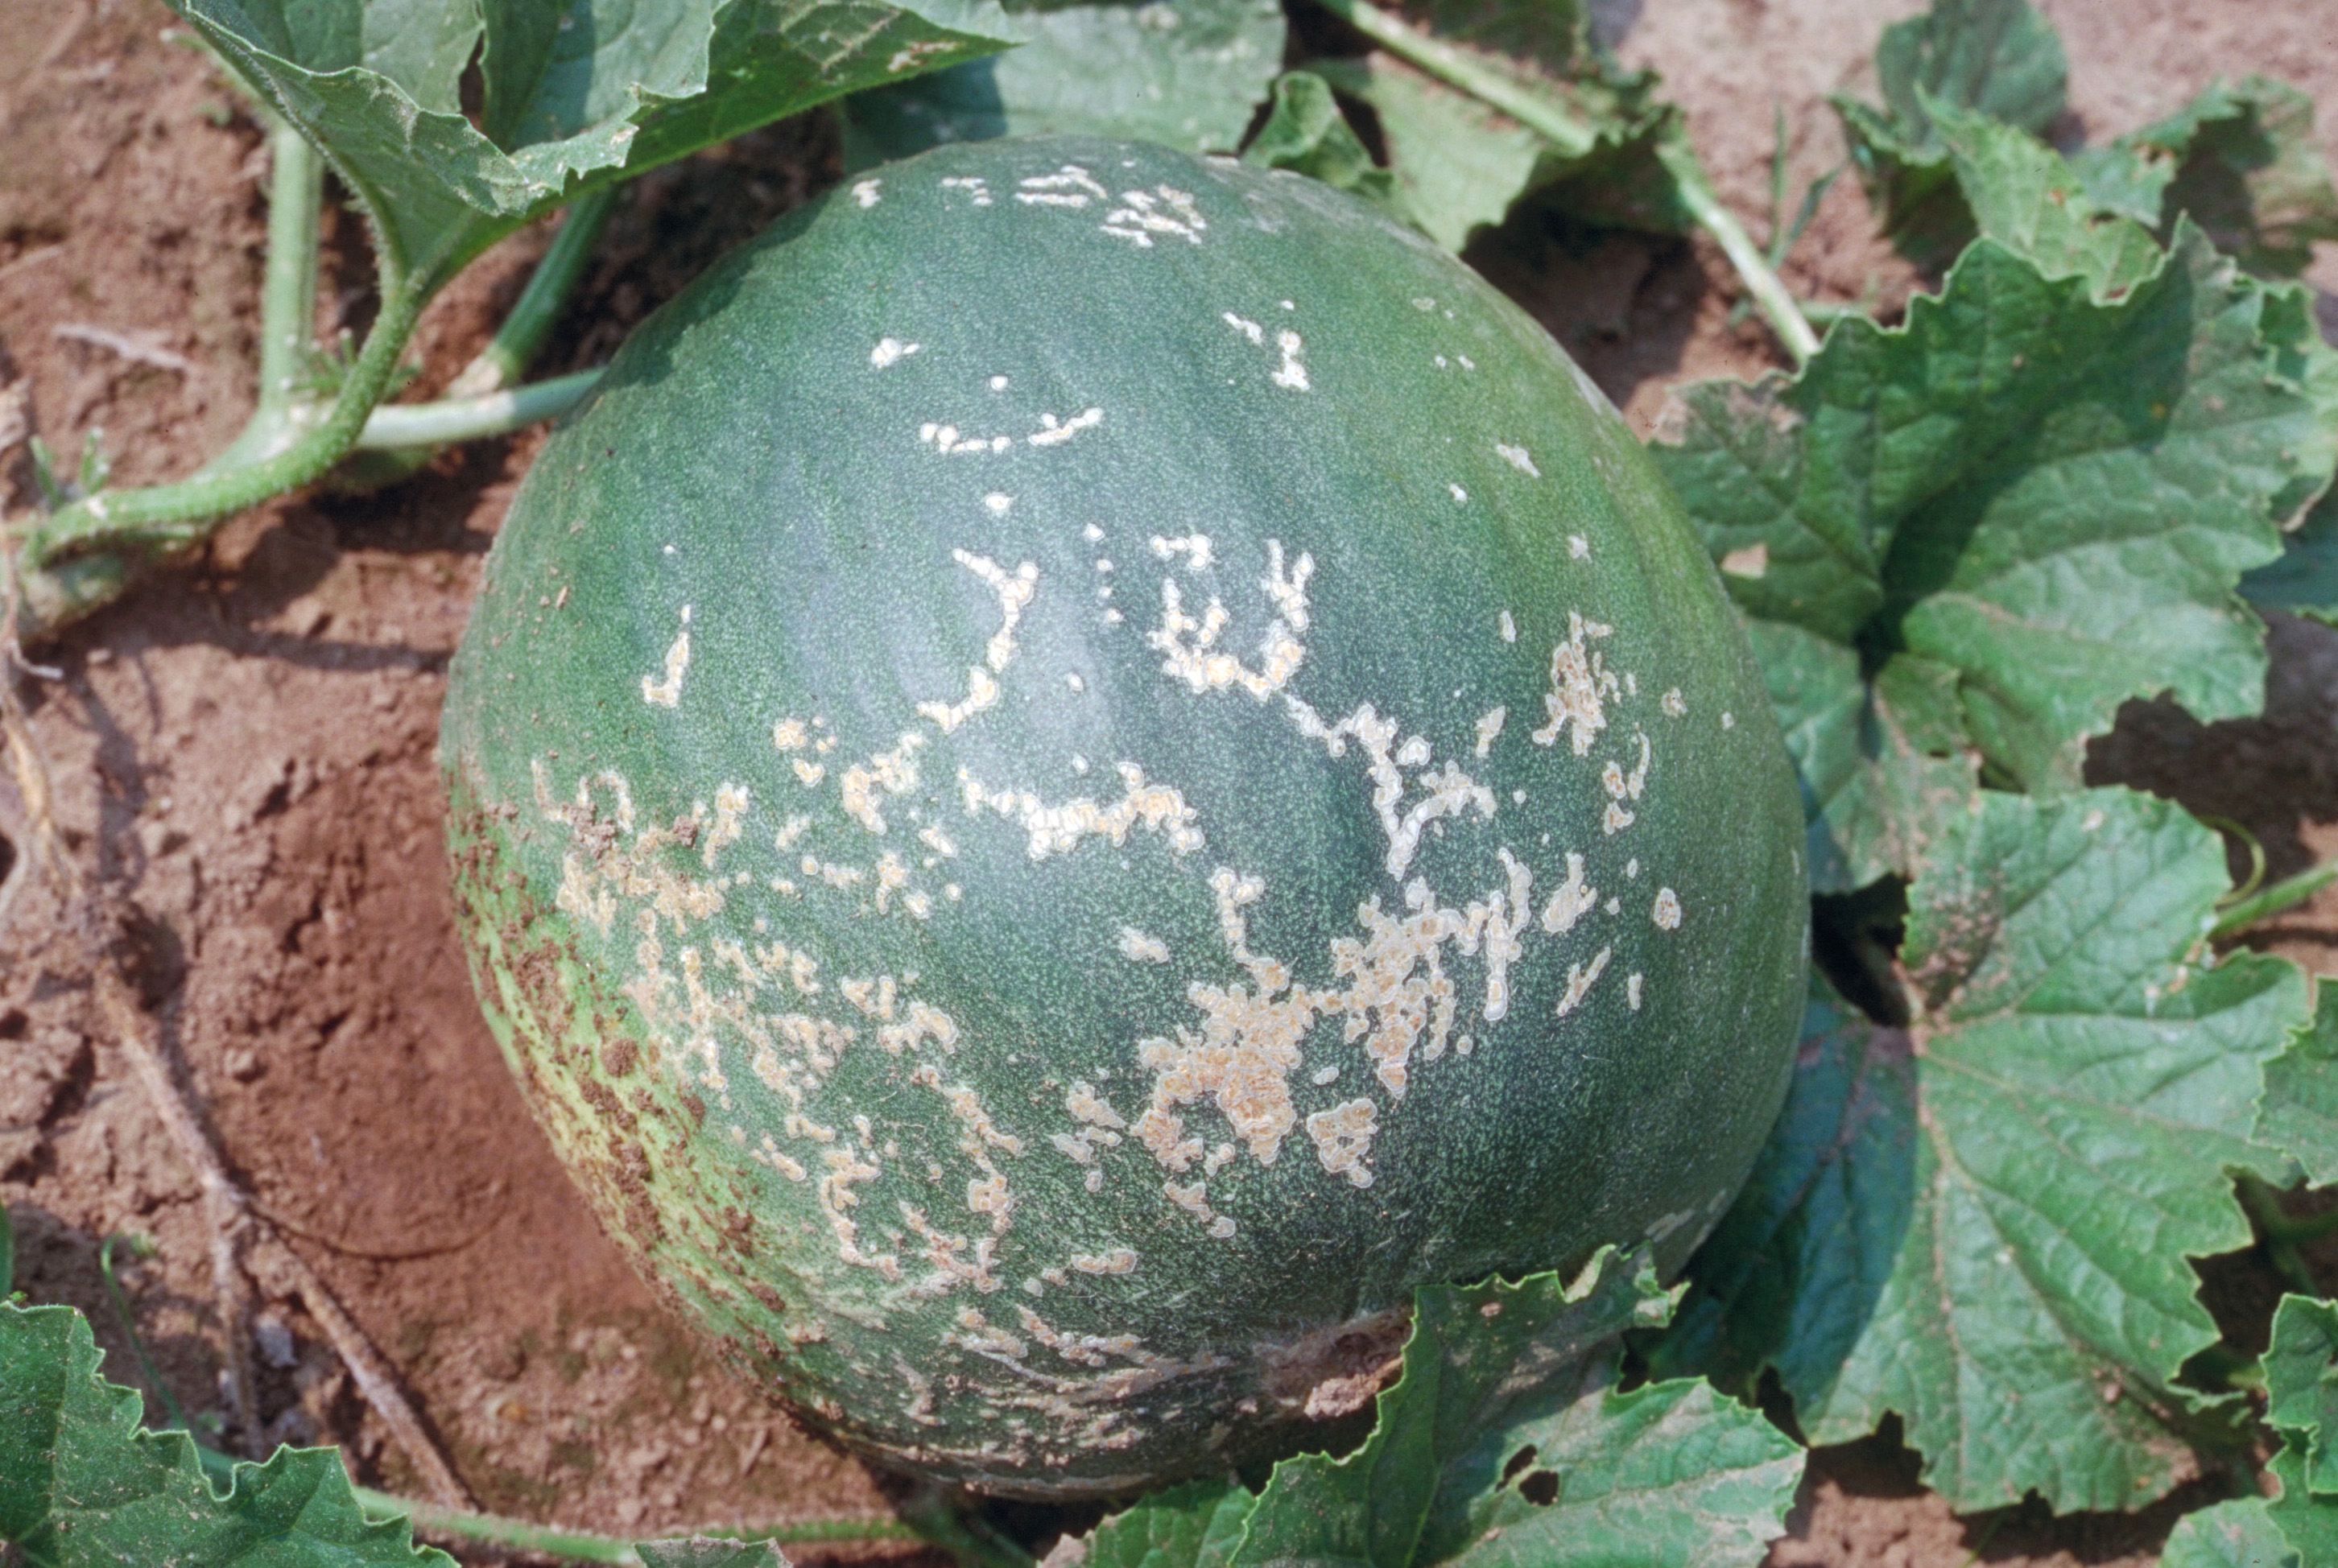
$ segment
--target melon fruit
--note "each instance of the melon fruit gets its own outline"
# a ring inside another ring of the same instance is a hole
[[[1365,1404],[1417,1285],[1570,1265],[1615,1242],[1675,1268],[1733,1198],[1783,1100],[1804,988],[1807,892],[1796,789],[1743,636],[1681,512],[1614,409],[1537,327],[1455,260],[1360,202],[1306,179],[1132,144],[1049,137],[946,147],[837,188],[726,260],[640,328],[530,472],[495,544],[450,684],[442,740],[460,922],[486,1017],[557,1151],[640,1271],[732,1365],[864,1452],[925,1475],[1027,1495],[1118,1494],[1254,1456]]]

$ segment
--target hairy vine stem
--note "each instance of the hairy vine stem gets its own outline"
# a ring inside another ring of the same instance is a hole
[[[320,155],[300,132],[260,104],[271,156],[269,251],[261,294],[260,352],[255,410],[233,442],[187,480],[88,495],[21,533],[15,557],[24,635],[44,637],[119,597],[144,565],[207,537],[226,516],[322,477],[352,452],[388,454],[395,473],[412,469],[440,446],[512,432],[565,413],[592,390],[597,370],[510,387],[545,341],[582,275],[614,207],[614,187],[598,189],[575,202],[515,307],[487,345],[436,403],[384,407],[403,353],[435,289],[427,278],[406,276],[387,255],[377,255],[382,307],[329,404],[319,404],[309,396],[323,165]]]
[[[362,1509],[378,1519],[406,1515],[419,1534],[490,1544],[581,1563],[639,1568],[643,1561],[633,1543],[623,1538],[478,1512],[424,1504],[363,1487],[352,1488]],[[880,1517],[867,1519],[813,1519],[755,1527],[713,1524],[695,1526],[678,1534],[751,1543],[767,1541],[781,1545],[920,1540],[920,1533],[899,1520]]]
[[[305,401],[301,394],[309,368],[319,268],[319,229],[323,193],[323,162],[314,146],[298,131],[255,98],[253,107],[267,127],[270,162],[268,240],[260,301],[260,355],[254,410],[237,437],[204,467],[206,473],[229,471],[280,451],[291,440]]]
[[[406,1517],[418,1534],[498,1545],[575,1562],[641,1568],[643,1560],[634,1544],[624,1538],[537,1523],[472,1509],[422,1502],[353,1484],[350,1490],[361,1509],[377,1522]],[[684,1530],[680,1534],[787,1545],[921,1540],[954,1551],[955,1533],[879,1516],[805,1519],[768,1525],[707,1524]],[[126,1241],[136,1257],[152,1256],[152,1246],[142,1239],[114,1233],[101,1244],[98,1264],[113,1312],[172,1427],[188,1433],[205,1474],[217,1487],[232,1487],[236,1459],[197,1439],[185,1410],[162,1377],[119,1283],[113,1262],[115,1244]],[[1028,1557],[995,1553],[961,1556],[966,1568],[1028,1568]]]

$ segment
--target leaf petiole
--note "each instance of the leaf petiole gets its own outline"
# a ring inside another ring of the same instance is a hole
[[[2226,941],[2250,926],[2304,903],[2338,878],[2338,861],[2327,862],[2274,883],[2230,904],[2206,935],[2211,941]]]
[[[377,1520],[403,1515],[421,1533],[503,1545],[573,1561],[640,1568],[643,1559],[628,1540],[401,1497],[352,1483],[351,1489],[362,1509]],[[684,1534],[786,1544],[928,1539],[948,1550],[958,1550],[949,1535],[967,1533],[962,1523],[953,1532],[943,1529],[938,1516],[910,1523],[894,1519],[810,1519],[761,1527],[706,1526]],[[118,1243],[142,1258],[152,1255],[152,1243],[138,1236],[116,1232],[106,1237],[99,1249],[99,1268],[111,1307],[150,1386],[155,1390],[172,1427],[194,1435],[189,1419],[154,1363],[119,1282],[113,1255]],[[233,1487],[236,1460],[197,1438],[192,1445],[208,1479],[222,1491]],[[986,1551],[979,1556],[960,1553],[968,1568],[1008,1568],[997,1553]]]
[[[407,452],[510,433],[564,414],[582,401],[602,377],[598,368],[510,389],[417,405],[390,405],[375,408],[351,450]]]
[[[166,549],[201,538],[210,522],[319,478],[356,442],[375,406],[388,388],[428,294],[419,281],[407,279],[386,256],[382,260],[382,306],[333,403],[321,417],[270,455],[230,469],[208,470],[172,484],[103,493],[78,501],[36,526],[25,537],[21,557],[28,580],[81,554],[122,545]],[[39,600],[28,581],[28,595]]]
[[[1658,139],[1657,158],[1674,177],[1685,206],[1722,248],[1758,308],[1799,368],[1817,352],[1820,342],[1808,318],[1746,230],[1714,191],[1685,133],[1676,130]]]
[[[267,260],[262,287],[257,394],[253,412],[236,438],[199,472],[208,475],[228,472],[283,449],[296,436],[311,349],[318,275],[323,163],[314,146],[300,132],[255,98],[253,109],[268,130],[270,163]]]
[[[541,348],[584,270],[613,211],[618,186],[605,184],[585,193],[568,207],[551,242],[514,305],[486,348],[447,386],[446,399],[451,401],[475,398],[512,387]],[[360,447],[372,445],[370,426]]]
[[[1590,126],[1476,60],[1466,52],[1410,26],[1401,18],[1365,0],[1323,0],[1326,8],[1388,52],[1503,113],[1547,140],[1564,156],[1574,160],[1590,153],[1596,142],[1596,133]]]

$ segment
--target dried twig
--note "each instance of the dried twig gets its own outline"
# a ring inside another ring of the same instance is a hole
[[[0,931],[5,931],[13,905],[44,870],[59,877],[69,904],[79,902],[79,873],[64,849],[55,818],[50,770],[29,727],[15,683],[21,672],[55,679],[59,672],[25,662],[16,637],[18,595],[14,554],[0,538],[0,750],[5,750],[23,808],[25,842],[0,886]],[[0,389],[0,424],[6,418],[5,389]],[[0,458],[15,443],[0,438]]]
[[[253,1253],[253,1261],[272,1289],[298,1297],[326,1333],[370,1405],[388,1426],[436,1500],[448,1506],[473,1506],[474,1498],[429,1436],[400,1389],[395,1373],[307,1261],[263,1225]]]
[[[53,336],[62,340],[76,341],[108,350],[124,359],[186,375],[195,371],[193,361],[164,346],[160,333],[150,330],[118,332],[89,323],[58,323],[52,328]]]
[[[435,1498],[448,1506],[469,1506],[473,1498],[429,1436],[398,1386],[395,1373],[316,1273],[270,1228],[228,1174],[170,1073],[148,1019],[113,964],[102,960],[95,965],[99,997],[118,1038],[157,1112],[197,1177],[212,1216],[215,1273],[224,1312],[235,1302],[229,1352],[231,1373],[248,1390],[249,1361],[243,1321],[249,1311],[248,1290],[235,1255],[239,1242],[252,1270],[271,1290],[298,1298],[319,1324]],[[240,1394],[243,1412],[254,1415],[247,1394]]]
[[[250,1324],[254,1304],[240,1251],[255,1226],[241,1192],[226,1174],[171,1077],[147,1019],[113,964],[101,955],[94,965],[96,996],[139,1083],[194,1171],[202,1192],[210,1231],[213,1286],[221,1319],[229,1379],[230,1446],[252,1458],[260,1425],[250,1355]]]
[[[62,241],[29,250],[0,266],[0,279],[4,279],[47,261],[62,257],[66,248]]]

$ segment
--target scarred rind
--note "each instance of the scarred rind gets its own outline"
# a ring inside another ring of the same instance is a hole
[[[1537,328],[1448,257],[1323,186],[1134,145],[1057,139],[944,149],[839,190],[728,261],[634,335],[591,404],[548,445],[507,520],[451,682],[444,730],[462,924],[487,1015],[562,1156],[645,1275],[741,1367],[867,1451],[933,1475],[1027,1494],[1106,1495],[1212,1469],[1361,1408],[1390,1357],[1415,1284],[1557,1266],[1645,1237],[1675,1266],[1733,1196],[1781,1102],[1803,995],[1804,880],[1794,789],[1756,676],[1703,552],[1618,417]]]

